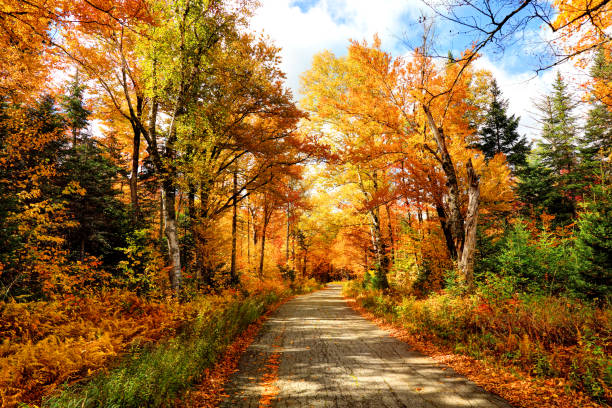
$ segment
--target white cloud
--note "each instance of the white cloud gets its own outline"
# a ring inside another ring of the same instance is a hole
[[[276,45],[281,47],[282,68],[287,75],[287,83],[297,97],[299,90],[299,75],[310,67],[313,55],[324,50],[330,50],[341,55],[345,53],[349,39],[361,40],[365,39],[369,41],[378,33],[385,49],[392,49],[398,40],[397,36],[403,32],[402,21],[407,15],[414,16],[420,4],[417,0],[312,0],[312,4],[305,12],[292,0],[261,0],[262,4],[251,21],[251,27],[257,31],[262,31],[271,38]]]
[[[328,49],[339,55],[345,54],[349,39],[372,41],[374,34],[379,34],[383,48],[399,55],[406,53],[401,38],[406,31],[415,26],[409,24],[418,18],[423,4],[418,0],[302,0],[298,2],[306,6],[299,7],[297,0],[261,0],[261,5],[250,22],[252,28],[269,36],[276,45],[281,47],[282,69],[287,75],[287,84],[293,91],[295,97],[299,99],[300,75],[310,67],[314,54]],[[542,46],[542,37],[547,34],[533,30],[522,34],[530,46],[516,55],[509,52],[500,59],[494,61],[485,55],[477,61],[476,67],[490,70],[498,81],[504,95],[510,101],[509,112],[521,117],[519,132],[533,139],[540,133],[534,103],[537,98],[550,92],[550,87],[558,69],[571,82],[580,82],[585,76],[569,62],[536,76],[533,70],[538,64],[534,57]],[[522,72],[516,73],[518,67]]]

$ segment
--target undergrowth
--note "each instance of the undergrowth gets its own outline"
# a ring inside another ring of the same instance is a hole
[[[612,309],[597,307],[584,302],[558,297],[539,295],[526,295],[506,298],[489,294],[482,288],[477,294],[470,296],[447,293],[435,294],[423,299],[363,288],[359,282],[353,281],[344,286],[345,295],[355,298],[362,307],[389,322],[402,327],[410,333],[451,348],[454,352],[475,358],[492,360],[504,365],[515,366],[539,378],[564,378],[574,388],[601,402],[611,403],[612,365],[610,337],[612,333]]]
[[[15,316],[15,320],[5,319],[1,331],[11,337],[11,342],[4,342],[4,354],[0,356],[0,379],[2,383],[2,406],[37,407],[42,398],[42,407],[57,408],[84,407],[159,407],[172,406],[175,399],[184,391],[200,380],[206,369],[212,366],[219,355],[248,325],[256,320],[272,304],[295,293],[308,293],[320,287],[316,282],[310,280],[293,284],[290,288],[280,283],[265,282],[248,285],[243,291],[227,291],[219,295],[200,296],[187,303],[148,303],[133,295],[123,294],[108,298],[106,304],[99,299],[76,299],[74,303],[5,304],[3,312],[7,316]],[[24,321],[16,315],[27,312],[31,319]]]

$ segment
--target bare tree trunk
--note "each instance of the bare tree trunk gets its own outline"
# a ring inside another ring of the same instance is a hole
[[[263,280],[263,269],[264,265],[265,247],[266,238],[267,222],[266,223],[265,219],[262,227],[261,246],[260,259],[258,273],[260,280]]]
[[[439,203],[436,203],[436,210],[446,242],[447,249],[448,249],[451,260],[456,261],[458,257],[453,239],[452,233],[447,223],[446,216],[443,205]]]
[[[233,201],[232,205],[233,209],[232,220],[232,243],[231,256],[230,279],[232,284],[238,284],[238,279],[236,271],[236,254],[237,232],[237,174],[238,170],[236,165],[233,174]]]
[[[182,277],[180,251],[176,222],[175,201],[175,196],[176,194],[171,182],[165,181],[163,184],[162,191],[164,202],[164,215],[165,231],[171,265],[171,276],[170,274],[172,288],[177,293],[179,292],[182,284]]]
[[[365,246],[364,247],[364,270],[367,274],[369,268],[368,267],[369,260],[368,257],[368,249],[369,249],[367,245]]]
[[[461,256],[460,267],[464,277],[468,290],[473,292],[474,286],[474,278],[473,273],[474,255],[476,244],[476,238],[480,192],[479,187],[479,176],[476,175],[470,158],[467,163],[468,183],[468,207],[465,224],[465,242]]]
[[[159,205],[159,228],[158,237],[159,241],[161,241],[163,237],[164,225],[164,214],[165,212],[164,207],[163,188],[162,190],[160,186]]]
[[[426,105],[423,105],[423,109],[427,117],[428,123],[431,128],[438,147],[439,156],[435,156],[442,166],[444,172],[446,177],[446,185],[448,189],[448,207],[449,213],[447,219],[448,225],[453,237],[456,254],[462,253],[465,235],[463,215],[460,210],[460,194],[457,175],[450,155],[446,145],[445,135],[442,128],[437,126],[429,109]]]
[[[392,263],[395,259],[395,242],[393,232],[392,219],[390,211],[390,207],[389,204],[386,204],[385,207],[387,213],[387,217],[388,231],[390,245],[391,259]]]
[[[287,266],[289,263],[289,251],[290,231],[290,203],[287,203],[287,209],[286,211],[287,215],[286,236],[286,260]]]
[[[248,196],[247,198],[247,235],[246,233],[247,241],[247,256],[248,270],[250,270],[251,262],[251,220],[249,207],[248,200]]]
[[[136,123],[132,122],[133,135],[132,158],[132,164],[130,180],[130,197],[132,209],[132,220],[135,224],[140,216],[139,212],[138,189],[139,154],[140,153],[141,133],[141,129]],[[143,98],[139,96],[137,97],[136,112],[139,121],[142,121],[143,105]]]
[[[302,274],[302,279],[306,279],[307,271],[307,250],[306,246],[303,250],[303,255]]]

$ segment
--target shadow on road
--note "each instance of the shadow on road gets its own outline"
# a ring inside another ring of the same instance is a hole
[[[271,404],[276,407],[504,407],[511,406],[498,397],[488,393],[451,369],[437,364],[430,358],[411,350],[408,345],[390,336],[352,310],[341,296],[340,286],[336,285],[309,295],[300,297],[284,305],[266,322],[258,338],[249,348],[240,361],[239,370],[231,379],[226,388],[227,397],[222,407],[258,407],[262,394],[278,393]],[[268,361],[273,353],[280,353],[279,375],[273,385],[262,385],[263,376],[270,369]]]

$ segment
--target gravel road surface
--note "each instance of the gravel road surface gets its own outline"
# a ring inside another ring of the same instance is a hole
[[[339,285],[332,285],[325,289],[290,301],[277,310],[264,324],[258,336],[241,358],[238,371],[230,379],[226,387],[227,397],[221,406],[226,407],[351,407],[511,407],[504,400],[487,392],[451,369],[435,363],[432,359],[412,350],[408,345],[390,336],[371,322],[361,317],[346,304]]]

